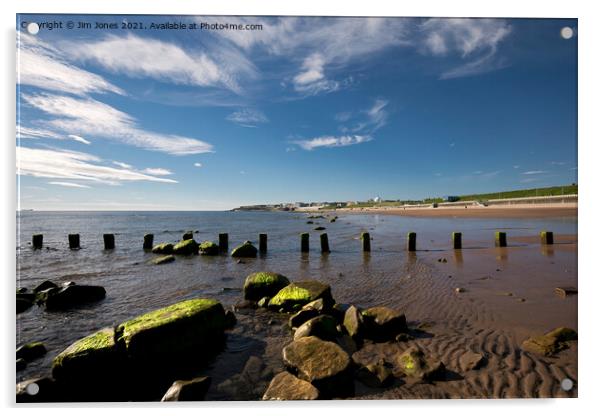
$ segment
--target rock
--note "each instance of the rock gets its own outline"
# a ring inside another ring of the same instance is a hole
[[[75,342],[54,358],[52,366],[52,373],[54,378],[68,383],[77,383],[85,380],[92,375],[96,378],[103,380],[108,380],[115,377],[115,373],[121,370],[121,365],[123,361],[123,356],[116,346],[114,332],[113,328],[105,328]]]
[[[20,358],[16,359],[16,371],[18,372],[23,370],[27,367],[27,363],[23,358]]]
[[[44,403],[61,401],[61,397],[58,394],[56,383],[50,377],[40,377],[36,378],[30,379],[21,382],[16,385],[16,403]]]
[[[335,340],[336,343],[346,352],[351,356],[352,355],[356,352],[358,348],[356,342],[349,335],[343,334],[344,335],[339,335]]]
[[[219,245],[211,241],[205,241],[199,245],[199,250],[201,255],[212,256],[218,255],[220,251],[219,246]]]
[[[306,224],[312,224],[315,222],[311,221],[307,221]]]
[[[296,377],[288,372],[284,371],[276,375],[272,380],[263,396],[263,400],[317,400],[319,396],[319,391],[310,383]]]
[[[398,342],[407,342],[414,339],[414,337],[406,333],[400,333],[395,337],[395,341]]]
[[[183,242],[184,240],[188,240],[193,239],[193,231],[188,231],[183,234],[182,238]]]
[[[289,280],[284,276],[277,273],[269,272],[258,272],[251,274],[246,278],[243,289],[245,299],[254,300],[259,300],[264,297],[272,297],[276,294],[283,288],[290,284]]]
[[[336,222],[336,218],[332,218],[328,221],[331,223],[332,223]]]
[[[175,261],[175,259],[174,255],[165,255],[167,256],[163,256],[156,258],[153,260],[152,261],[153,264],[158,265],[170,263]]]
[[[234,309],[235,311],[249,309],[256,309],[259,303],[257,303],[253,301],[248,300],[244,300],[239,302],[238,302],[234,305]],[[263,299],[259,301],[261,302]]]
[[[236,324],[237,320],[236,316],[234,312],[228,309],[225,313],[225,320],[226,320],[225,324],[225,328],[229,328],[227,329],[233,328]]]
[[[34,342],[23,345],[16,349],[16,359],[23,359],[27,361],[31,361],[35,359],[45,355],[47,351],[44,344],[41,342]]]
[[[211,383],[211,378],[206,376],[204,377],[200,377],[190,380],[176,380],[167,391],[161,400],[162,402],[173,401],[203,401]]]
[[[315,227],[314,230],[317,231],[321,231],[326,229],[326,228],[322,226],[317,226],[319,227]]]
[[[343,325],[349,335],[353,338],[357,340],[363,336],[364,328],[364,319],[358,308],[352,305],[345,312],[343,321]]]
[[[159,254],[172,254],[173,252],[174,245],[170,243],[160,243],[162,244],[155,245],[152,249],[152,253]]]
[[[367,386],[375,388],[380,388],[385,387],[391,384],[394,378],[391,369],[387,368],[382,362],[377,364],[369,364],[360,368],[356,373],[356,378]]]
[[[195,240],[191,238],[192,239],[183,240],[176,244],[173,248],[173,254],[184,255],[189,255],[198,254],[199,250],[199,244]]]
[[[257,306],[263,308],[267,308],[269,304],[269,302],[271,298],[266,296],[266,297],[261,298],[257,303]]]
[[[283,349],[283,359],[286,366],[294,371],[300,379],[310,382],[319,390],[320,396],[326,398],[347,396],[353,393],[354,386],[351,371],[351,359],[345,351],[335,343],[321,340],[313,335],[295,340]]]
[[[36,293],[52,288],[58,288],[58,285],[48,280],[45,281],[41,283],[33,289],[33,292]]]
[[[287,312],[300,308],[304,305],[317,299],[322,298],[325,305],[331,306],[335,302],[333,301],[329,285],[313,280],[306,280],[292,283],[282,289],[270,300],[269,305],[270,308],[278,310],[282,309]]]
[[[296,340],[303,337],[315,336],[323,340],[333,341],[338,337],[337,322],[334,318],[328,315],[320,315],[309,320],[298,327],[294,334],[294,339]]]
[[[563,327],[560,327],[543,335],[530,338],[524,341],[522,345],[523,350],[547,356],[551,356],[569,347],[569,342],[572,341],[577,340],[577,332],[571,329]]]
[[[416,347],[412,347],[404,352],[397,360],[397,363],[403,373],[408,377],[424,381],[431,381],[443,379],[445,375],[445,367],[442,362],[433,360],[427,360],[423,351]]]
[[[86,285],[72,285],[61,288],[60,290],[49,289],[45,302],[46,308],[50,310],[58,310],[65,309],[81,305],[82,304],[99,301],[105,298],[106,292],[104,288],[100,286]]]
[[[17,293],[16,296],[16,313],[18,314],[23,312],[27,310],[34,304],[35,300],[35,296],[34,294],[24,293]]]
[[[347,310],[350,306],[353,306],[350,304],[345,304],[335,303],[332,307],[332,308],[330,312],[338,321],[342,323],[344,319],[344,316]]]
[[[364,320],[366,331],[365,336],[376,341],[385,341],[394,339],[399,333],[407,332],[407,328],[406,319],[404,314],[393,309],[386,307],[379,306],[366,309],[361,312]]]
[[[565,287],[559,287],[555,288],[555,293],[559,296],[563,298],[564,298],[570,295],[574,295],[578,293],[577,288],[573,287],[567,287],[569,286]]]
[[[258,251],[256,247],[249,241],[245,241],[243,244],[237,247],[232,250],[231,255],[233,257],[246,257],[244,258],[251,257],[256,257]]]
[[[486,358],[481,354],[470,351],[466,351],[465,353],[460,356],[459,361],[460,367],[463,372],[465,372],[478,369],[483,363]]]
[[[304,306],[300,311],[293,315],[289,320],[289,324],[290,328],[294,329],[299,327],[309,320],[316,317],[321,314],[317,310],[312,308],[306,310]]]
[[[466,289],[458,287],[453,290],[457,293],[464,293]],[[512,296],[512,294],[508,294],[511,296]],[[507,296],[507,294],[504,295]]]
[[[211,350],[216,347],[216,341],[223,332],[227,325],[224,309],[218,301],[210,299],[191,299],[141,315],[133,319],[120,324],[116,329],[115,339],[119,345],[127,350],[128,358],[137,362],[169,365],[169,361],[178,361],[191,352],[198,354],[206,350]]]

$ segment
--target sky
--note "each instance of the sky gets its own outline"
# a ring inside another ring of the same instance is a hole
[[[304,201],[356,201],[377,197],[403,200],[571,184],[577,182],[577,19],[498,19],[376,18],[35,15],[17,15],[17,172],[19,208],[42,210],[224,210],[242,205]],[[205,27],[209,24],[235,25],[246,30]],[[26,28],[29,22],[38,22],[39,32],[33,35]],[[178,23],[181,27],[164,28],[164,23]]]

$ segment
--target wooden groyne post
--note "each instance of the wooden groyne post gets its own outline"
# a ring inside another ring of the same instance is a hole
[[[34,234],[32,237],[32,245],[34,249],[41,249],[43,246],[43,235],[41,234]]]
[[[416,233],[414,232],[408,232],[407,239],[407,251],[411,252],[415,252],[416,250]]]
[[[453,232],[452,235],[452,240],[453,248],[456,249],[461,249],[462,247],[462,233],[458,232]]]
[[[73,250],[80,249],[80,235],[78,234],[69,234],[68,236],[69,248]]]
[[[367,232],[362,232],[360,236],[360,240],[362,241],[362,247],[364,252],[369,252],[371,251],[370,238],[370,234]]]
[[[309,233],[302,233],[300,234],[301,246],[301,252],[309,252]]]
[[[103,236],[104,246],[105,250],[111,250],[115,248],[115,238],[114,234],[103,234]]]
[[[495,246],[498,247],[505,247],[507,246],[507,242],[506,233],[504,232],[499,232],[499,231],[495,233]]]
[[[267,234],[263,233],[260,233],[259,236],[259,252],[264,254],[267,253],[267,241],[268,237]]]
[[[143,249],[151,250],[153,247],[154,235],[152,234],[145,234],[143,238]]]
[[[554,241],[553,232],[544,230],[540,232],[540,236],[541,244],[544,245],[553,245]]]
[[[229,245],[228,237],[228,233],[220,233],[218,237],[218,243],[220,251],[224,252],[229,250],[228,249]]]
[[[330,251],[328,237],[327,233],[321,233],[320,236],[321,252],[324,253],[330,253]]]

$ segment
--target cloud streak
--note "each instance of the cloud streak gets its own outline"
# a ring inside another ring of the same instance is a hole
[[[343,136],[323,136],[314,138],[307,140],[301,140],[293,142],[303,149],[309,151],[323,147],[329,148],[338,147],[344,147],[368,142],[372,140],[372,137],[363,135],[347,135]]]
[[[17,54],[17,84],[28,85],[48,90],[57,91],[79,95],[94,93],[104,93],[108,92],[125,95],[124,91],[106,80],[100,76],[74,66],[66,61],[62,52],[39,39],[19,31],[17,41],[18,45]]]
[[[90,98],[76,98],[62,95],[42,94],[21,94],[24,102],[56,118],[44,122],[55,129],[85,135],[100,137],[149,150],[161,152],[173,155],[186,155],[213,152],[213,145],[200,140],[176,135],[151,132],[138,127],[137,122],[133,117],[106,104]]]
[[[103,164],[101,159],[93,155],[86,153],[61,150],[39,149],[18,146],[16,150],[17,174],[27,176],[46,178],[75,180],[114,185],[124,182],[137,182],[141,181],[171,183],[178,183],[175,180],[153,176],[145,173],[121,167],[117,168]]]
[[[265,114],[258,110],[249,108],[244,108],[232,113],[226,117],[227,120],[245,127],[255,127],[259,124],[267,123],[268,119]]]

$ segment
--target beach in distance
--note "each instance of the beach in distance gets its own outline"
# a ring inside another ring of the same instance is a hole
[[[383,342],[366,340],[345,347],[357,368],[384,367],[392,376],[386,383],[354,382],[353,397],[365,399],[418,398],[577,397],[577,346],[574,340],[548,356],[525,349],[524,341],[562,327],[577,329],[577,294],[560,296],[555,288],[577,287],[577,209],[571,208],[569,212],[553,211],[560,215],[480,216],[475,217],[386,215],[380,212],[329,213],[273,212],[58,212],[25,211],[18,213],[17,286],[32,288],[48,279],[59,284],[100,285],[106,289],[106,298],[76,310],[51,311],[37,305],[17,315],[17,345],[35,341],[43,342],[48,353],[17,373],[17,382],[50,373],[54,357],[74,342],[98,330],[187,299],[212,297],[236,313],[237,324],[229,331],[223,350],[194,374],[212,377],[206,400],[260,400],[276,375],[286,370],[281,351],[293,340],[289,322],[291,315],[268,309],[242,306],[244,281],[252,272],[273,271],[293,281],[316,280],[330,286],[333,299],[340,304],[351,304],[363,310],[381,305],[406,315],[408,335]],[[267,251],[255,258],[236,259],[226,253],[218,256],[177,256],[172,263],[161,265],[151,263],[158,255],[142,249],[143,235],[152,232],[156,243],[177,243],[189,229],[195,241],[218,241],[218,234],[228,232],[231,248],[248,240],[257,247],[259,233],[267,234]],[[427,383],[405,376],[398,357],[414,346],[446,369],[442,377]],[[31,236],[43,232],[45,248],[38,251],[31,248]],[[80,233],[81,250],[69,250],[67,235]],[[541,230],[554,231],[554,245],[541,245],[540,235]],[[115,249],[104,250],[103,233],[115,234]],[[407,252],[407,233],[416,232],[416,252]],[[494,247],[495,232],[507,234],[507,247]],[[327,232],[330,248],[328,255],[320,252],[320,236]],[[453,249],[451,233],[462,232],[462,249]],[[364,252],[360,235],[365,232],[370,234],[371,252]],[[301,233],[309,233],[309,252],[300,252]],[[565,392],[560,384],[568,377],[576,385]],[[163,393],[155,393],[146,399],[159,400]]]

